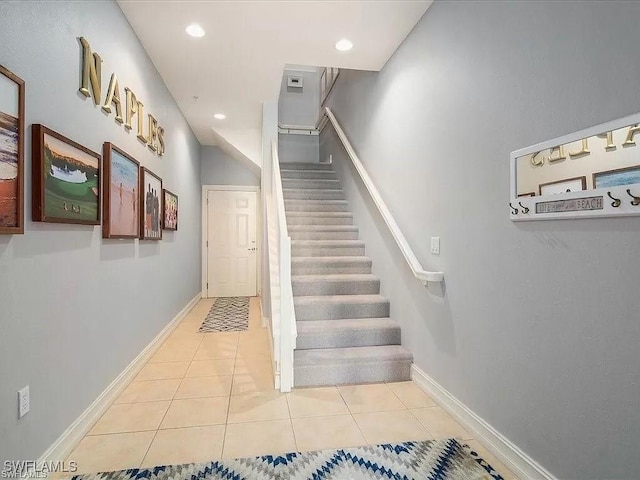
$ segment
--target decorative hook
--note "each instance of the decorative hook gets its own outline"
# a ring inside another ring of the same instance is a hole
[[[638,197],[632,194],[629,188],[625,191],[629,194],[628,195],[632,197],[633,199],[630,203],[634,206],[636,206],[640,205],[640,197]]]
[[[509,204],[510,208],[512,209],[512,213],[513,215],[517,215],[519,211],[518,209],[514,207],[510,202]]]
[[[530,210],[529,208],[525,206],[520,202],[519,203],[520,207],[521,207],[524,214],[527,214]]]
[[[611,204],[612,207],[617,208],[621,205],[621,200],[616,198],[611,195],[611,192],[607,192],[607,194],[613,201]]]

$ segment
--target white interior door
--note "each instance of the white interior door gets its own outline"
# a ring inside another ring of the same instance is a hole
[[[231,191],[207,191],[207,293],[209,297],[255,296],[257,291],[256,284],[257,247],[256,240],[257,192]]]

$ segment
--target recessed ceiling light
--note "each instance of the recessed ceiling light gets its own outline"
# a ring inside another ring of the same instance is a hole
[[[214,114],[214,118],[221,120],[225,119],[226,117],[226,115],[221,113],[216,113],[218,114]]]
[[[203,28],[199,25],[194,23],[187,26],[185,30],[187,34],[188,34],[193,37],[199,38],[205,36],[205,32]]]
[[[342,39],[335,43],[335,48],[340,51],[347,51],[352,49],[353,48],[353,44],[350,40],[346,39]]]

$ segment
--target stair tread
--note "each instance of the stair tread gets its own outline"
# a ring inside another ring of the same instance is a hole
[[[329,217],[352,217],[352,214],[349,212],[306,212],[294,211],[290,211],[286,213],[286,217]]]
[[[364,256],[299,256],[292,258],[292,262],[301,263],[332,263],[336,262],[343,263],[371,263],[371,258]]]
[[[283,194],[290,193],[327,193],[331,192],[332,193],[344,193],[344,189],[309,189],[289,188],[283,188]]]
[[[360,240],[291,240],[292,247],[293,245],[300,246],[323,246],[327,247],[334,246],[364,246],[364,241]]]
[[[352,281],[356,282],[360,281],[379,280],[378,276],[371,274],[325,274],[327,275],[319,274],[311,274],[307,275],[291,275],[292,282],[309,282],[309,283],[325,281]]]
[[[294,172],[298,173],[302,172],[307,173],[336,173],[332,170],[318,169],[294,169],[286,168],[282,169],[281,167],[281,173],[287,173]]]
[[[357,294],[353,295],[324,295],[304,296],[294,297],[294,305],[323,304],[329,303],[342,304],[349,304],[358,305],[382,303],[389,303],[389,300],[384,296],[377,294]]]
[[[320,199],[288,199],[284,199],[285,205],[286,203],[297,204],[313,204],[334,205],[346,205],[349,203],[345,200]]]
[[[307,225],[303,224],[301,225],[292,225],[288,227],[289,232],[354,232],[358,232],[358,226],[348,225]]]
[[[381,346],[368,346],[301,350],[295,350],[295,366],[314,366],[320,364],[340,364],[340,365],[364,362],[413,361],[413,356],[409,351],[400,345],[385,345]]]
[[[280,162],[279,165],[281,169],[292,169],[297,170],[316,169],[326,171],[333,171],[332,164],[328,163],[302,162]]]
[[[297,329],[298,335],[311,334],[321,334],[333,330],[370,330],[384,328],[400,328],[399,322],[388,317],[382,317],[380,318],[366,318],[350,319],[297,321]]]

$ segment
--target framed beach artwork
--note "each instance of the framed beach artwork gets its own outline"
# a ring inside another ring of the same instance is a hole
[[[598,172],[593,174],[593,186],[595,189],[602,188],[608,188],[612,187],[636,184],[640,183],[640,165],[635,165],[635,166],[610,170]]]
[[[103,238],[115,238],[119,239],[138,238],[140,234],[140,197],[139,193],[140,177],[139,162],[122,150],[107,141],[103,147],[103,228]]]
[[[23,165],[24,149],[24,128],[25,92],[24,81],[5,68],[0,65],[0,234],[24,234],[23,214],[24,202],[24,169]]]
[[[163,228],[166,230],[174,230],[174,231],[178,229],[178,197],[173,193],[165,189],[163,191]]]
[[[140,170],[140,204],[141,208],[140,223],[140,239],[145,240],[162,240],[162,179],[143,166]]]
[[[581,176],[579,177],[571,178],[558,181],[541,184],[539,186],[539,194],[543,195],[582,191],[586,189],[586,176]]]
[[[32,200],[32,216],[34,221],[94,225],[100,225],[100,155],[52,130],[42,125],[34,124],[32,128],[32,177],[33,181]]]

